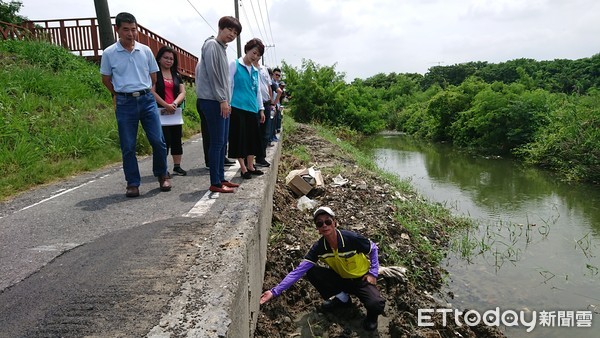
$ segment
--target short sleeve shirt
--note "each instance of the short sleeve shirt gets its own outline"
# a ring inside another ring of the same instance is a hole
[[[370,265],[370,261],[368,257],[371,251],[371,241],[360,234],[350,231],[338,229],[338,249],[334,250],[328,245],[326,240],[323,236],[314,244],[304,258],[305,259],[315,264],[320,260],[329,266],[343,278],[358,278],[363,276],[368,272]]]
[[[259,69],[259,74],[260,86],[262,98],[263,101],[269,101],[271,95],[270,95],[272,91],[272,81],[267,69],[263,66],[262,65]]]
[[[101,59],[100,74],[112,77],[112,82],[115,92],[121,92],[128,93],[151,88],[153,83],[149,74],[158,72],[159,68],[152,52],[149,47],[136,41],[133,50],[130,52],[126,49],[118,42],[106,48],[103,53]]]

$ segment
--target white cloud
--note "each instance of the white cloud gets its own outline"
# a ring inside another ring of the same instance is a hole
[[[336,70],[347,74],[348,81],[358,77],[368,77],[380,72],[412,72],[425,73],[427,69],[438,64],[447,65],[471,61],[501,62],[519,58],[531,58],[541,60],[564,58],[574,59],[588,57],[600,52],[600,27],[597,23],[597,15],[600,11],[600,2],[593,0],[397,0],[240,0],[243,7],[239,12],[244,27],[241,37],[242,45],[254,35],[260,35],[267,44],[276,46],[268,48],[265,58],[267,64],[280,63],[282,59],[295,66],[300,66],[302,59],[311,59],[321,65],[337,65]],[[142,25],[192,53],[198,55],[205,38],[214,34],[218,19],[225,15],[234,15],[233,1],[174,0],[169,2],[141,0],[108,1],[112,16],[121,11],[130,11]],[[33,19],[51,19],[95,16],[93,1],[67,0],[55,0],[49,7],[46,0],[23,0],[24,7],[21,13]],[[237,50],[234,42],[228,51],[231,59],[235,58]],[[210,25],[193,9],[190,1]]]

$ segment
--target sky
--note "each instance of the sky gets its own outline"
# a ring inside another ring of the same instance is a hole
[[[283,61],[297,68],[301,66],[303,60],[311,60],[322,66],[335,66],[337,72],[344,73],[348,81],[358,78],[366,79],[379,73],[426,73],[429,68],[439,65],[445,66],[474,61],[498,63],[521,58],[529,58],[537,60],[576,59],[590,57],[600,52],[600,1],[593,0],[240,0],[239,16],[243,27],[240,37],[242,46],[253,37],[260,37],[267,46],[263,63],[271,67],[280,66]],[[124,0],[120,1],[108,0],[111,17],[123,11],[132,13],[141,25],[198,57],[205,38],[216,34],[218,18],[227,15],[235,16],[234,0]],[[20,0],[23,4],[19,14],[35,20],[96,17],[94,0]],[[234,41],[228,48],[228,57],[232,60],[237,57],[237,47]]]

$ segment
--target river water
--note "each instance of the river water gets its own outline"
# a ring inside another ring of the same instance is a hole
[[[508,312],[523,313],[527,322],[535,320],[535,328],[527,333],[526,328],[534,324],[511,326],[500,325],[508,337],[600,337],[600,288],[600,186],[579,184],[566,184],[544,171],[525,167],[512,160],[497,158],[481,158],[462,153],[446,145],[430,144],[401,135],[377,135],[362,143],[361,148],[371,154],[380,168],[410,181],[417,192],[431,201],[443,204],[455,214],[467,216],[478,224],[477,228],[461,232],[454,237],[452,248],[442,265],[449,273],[446,293],[453,292],[454,298],[446,297],[448,302],[460,309],[472,309],[480,314],[499,308],[497,313],[505,317],[505,322],[514,323]],[[490,322],[497,317],[491,313]],[[550,324],[543,326],[545,318]],[[448,320],[455,320],[449,314]]]

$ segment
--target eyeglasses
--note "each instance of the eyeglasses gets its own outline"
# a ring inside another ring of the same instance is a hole
[[[277,77],[281,76],[281,74],[275,73],[274,72],[274,76],[278,76]]]
[[[331,226],[333,223],[334,222],[330,219],[328,219],[323,222],[324,221],[318,221],[315,223],[317,228],[321,228],[324,225]]]

